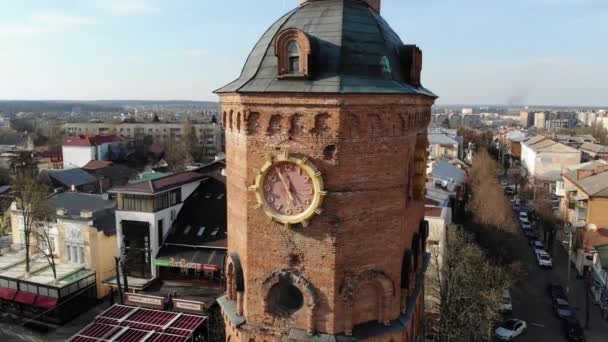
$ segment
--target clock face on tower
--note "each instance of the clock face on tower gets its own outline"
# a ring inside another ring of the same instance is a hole
[[[287,226],[299,223],[306,227],[310,219],[313,215],[321,213],[320,207],[322,202],[322,198],[326,193],[323,189],[321,174],[307,158],[299,158],[291,156],[286,152],[275,157],[268,155],[266,163],[259,172],[256,178],[256,184],[250,188],[255,192],[259,207],[263,210],[270,220],[274,220]]]

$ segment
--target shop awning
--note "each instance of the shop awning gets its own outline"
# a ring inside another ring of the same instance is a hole
[[[13,300],[17,292],[17,290],[10,289],[8,288],[0,287],[0,298],[7,300]]]
[[[45,309],[49,310],[57,306],[58,300],[57,298],[54,298],[40,295],[35,299],[34,306]]]
[[[218,271],[223,269],[227,252],[225,249],[209,248],[200,247],[196,248],[184,246],[168,245],[162,247],[155,262],[155,266],[166,267],[188,268],[211,271]]]
[[[19,303],[31,305],[35,302],[37,295],[31,293],[19,291],[16,295],[14,299],[14,301]]]

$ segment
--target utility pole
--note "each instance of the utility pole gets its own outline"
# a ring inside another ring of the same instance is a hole
[[[120,279],[120,271],[119,264],[120,260],[119,257],[115,257],[116,277],[117,286],[119,298],[119,302],[120,304],[124,304],[124,299],[121,286]]]

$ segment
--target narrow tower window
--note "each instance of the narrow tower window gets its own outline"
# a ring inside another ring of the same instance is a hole
[[[291,41],[288,45],[287,54],[288,52],[288,72],[291,73],[299,73],[300,71],[300,56],[298,44],[294,41]]]

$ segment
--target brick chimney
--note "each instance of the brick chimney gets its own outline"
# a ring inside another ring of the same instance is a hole
[[[381,7],[381,0],[361,0],[363,1],[367,3],[368,3],[368,5],[378,13],[380,13]],[[299,0],[300,5],[301,5],[307,2],[316,1],[322,1],[320,0]]]

